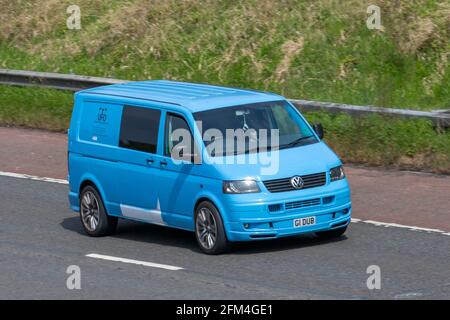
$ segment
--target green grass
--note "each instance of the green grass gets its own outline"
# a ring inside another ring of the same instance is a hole
[[[450,50],[449,5],[446,0],[386,1],[380,1],[384,31],[370,30],[366,27],[366,7],[374,1],[357,0],[341,1],[329,0],[289,1],[255,0],[240,1],[156,0],[101,1],[78,0],[82,15],[82,30],[70,30],[66,28],[66,8],[73,1],[28,1],[16,2],[1,0],[2,6],[0,36],[0,61],[3,68],[72,73],[128,79],[173,79],[221,84],[274,91],[289,97],[387,107],[403,107],[421,109],[450,108],[450,68],[448,60]]]
[[[307,120],[312,123],[321,122],[325,129],[325,140],[344,161],[374,166],[385,166],[413,170],[419,170],[443,173],[450,173],[450,132],[434,128],[430,120],[416,120],[394,119],[376,115],[365,117],[354,117],[344,114],[333,115],[321,113],[306,113]]]
[[[13,126],[19,126],[46,129],[56,131],[62,131],[68,128],[72,109],[73,94],[69,92],[56,90],[32,88],[19,88],[7,86],[0,86],[0,99],[1,103],[0,110],[0,125]]]
[[[69,73],[127,79],[170,79],[226,85],[273,91],[291,98],[425,110],[450,108],[450,19],[450,4],[446,0],[376,1],[381,8],[383,30],[370,30],[366,28],[367,8],[373,0],[289,0],[283,1],[261,0],[183,0],[148,0],[106,1],[78,0],[82,15],[82,30],[66,29],[67,6],[73,4],[71,0],[15,1],[0,0],[0,68]],[[449,133],[436,131],[427,121],[398,120],[379,118],[350,118],[346,116],[328,116],[324,114],[309,114],[310,119],[323,121],[328,131],[327,140],[345,160],[373,165],[386,165],[446,172],[450,171]],[[15,88],[0,86],[0,123],[58,130],[65,130],[70,116],[71,94],[52,90]]]

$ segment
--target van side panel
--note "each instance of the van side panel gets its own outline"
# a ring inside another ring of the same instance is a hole
[[[120,201],[120,191],[115,180],[114,172],[117,166],[118,139],[122,109],[121,104],[116,104],[103,102],[91,101],[77,97],[72,120],[69,140],[70,186],[70,192],[69,196],[72,209],[78,210],[78,199],[81,185],[86,181],[89,181],[96,185],[103,198],[108,213],[112,215],[120,215],[120,210],[118,204]]]

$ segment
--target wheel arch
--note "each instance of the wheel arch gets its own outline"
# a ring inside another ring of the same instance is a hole
[[[88,179],[85,179],[80,185],[79,189],[79,193],[80,195],[82,191],[85,187],[90,186],[94,188],[98,191],[99,191],[95,183],[92,181]]]
[[[218,198],[211,194],[202,194],[196,199],[195,204],[193,208],[193,216],[195,216],[195,213],[200,203],[204,201],[207,201],[214,205],[218,211],[221,217],[224,224],[225,226],[228,221],[228,218],[227,213],[224,206],[223,206],[221,202]]]
[[[100,195],[104,204],[108,200],[105,196],[104,190],[99,182],[94,176],[88,175],[80,179],[80,184],[78,189],[79,191],[79,196],[81,196],[81,193],[83,189],[87,186],[91,186],[95,188],[96,190]]]

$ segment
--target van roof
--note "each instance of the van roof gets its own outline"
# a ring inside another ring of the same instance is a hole
[[[112,96],[133,99],[155,101],[167,103],[186,107],[192,112],[202,111],[222,107],[238,105],[259,102],[280,100],[284,97],[271,93],[258,91],[224,87],[206,84],[202,84],[162,80],[149,80],[145,81],[127,82],[123,83],[97,87],[80,91],[79,93],[95,94]]]

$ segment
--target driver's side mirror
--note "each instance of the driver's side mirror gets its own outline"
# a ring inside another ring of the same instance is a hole
[[[321,140],[323,139],[324,135],[324,131],[323,127],[321,123],[316,123],[315,125],[314,123],[312,127],[313,129],[320,139]]]

